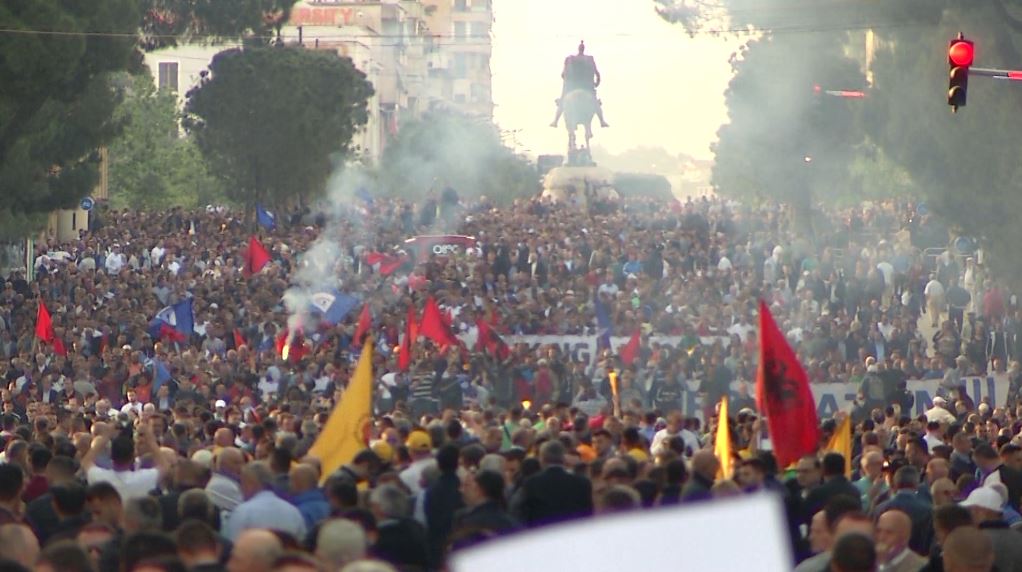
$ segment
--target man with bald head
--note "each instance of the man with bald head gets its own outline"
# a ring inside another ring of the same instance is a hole
[[[692,477],[684,487],[681,498],[682,503],[712,499],[711,490],[720,466],[720,462],[712,451],[706,450],[700,450],[692,456]]]
[[[942,478],[935,481],[930,488],[930,496],[933,500],[933,507],[935,508],[954,503],[957,492],[957,486],[948,478]]]
[[[888,491],[888,486],[883,474],[883,468],[884,456],[882,452],[877,450],[869,450],[863,454],[860,460],[861,478],[852,483],[860,493],[860,498],[863,509],[868,511],[873,505],[875,500]]]
[[[29,569],[33,567],[40,551],[39,543],[35,535],[28,526],[21,524],[5,524],[0,527],[0,558],[15,561]]]
[[[881,514],[876,525],[875,537],[878,557],[882,569],[886,572],[916,572],[927,564],[927,560],[910,549],[908,545],[912,530],[912,519],[904,512],[897,509],[891,509]]]
[[[956,529],[949,534],[945,540],[942,561],[945,572],[990,572],[994,565],[994,555],[992,542],[981,530],[972,526],[964,526]]]
[[[222,513],[222,517],[227,517],[243,500],[240,484],[240,477],[241,469],[244,463],[244,456],[240,449],[233,447],[228,447],[221,450],[217,455],[214,462],[214,470],[212,475],[205,487],[206,492],[212,502]]]
[[[917,494],[920,498],[928,501],[932,504],[934,500],[931,495],[932,485],[938,480],[944,478],[948,478],[950,471],[950,464],[948,460],[938,457],[930,459],[926,467],[924,482],[919,487]]]
[[[252,529],[240,533],[234,543],[230,558],[227,564],[227,572],[271,572],[274,562],[283,552],[283,547],[278,537],[268,530]]]
[[[213,451],[215,455],[226,448],[233,447],[235,443],[235,436],[232,430],[226,427],[218,428],[214,434],[213,447]]]
[[[316,523],[329,517],[331,510],[330,505],[323,491],[318,487],[319,473],[314,467],[304,464],[299,464],[291,469],[289,477],[291,488],[291,501],[298,509],[304,518],[307,529],[312,530]]]

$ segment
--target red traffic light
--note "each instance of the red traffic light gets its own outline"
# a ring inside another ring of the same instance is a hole
[[[956,66],[966,67],[971,66],[974,60],[974,47],[972,42],[960,39],[950,42],[948,53],[949,61]]]

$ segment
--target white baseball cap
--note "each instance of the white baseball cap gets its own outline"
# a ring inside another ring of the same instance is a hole
[[[962,507],[970,507],[974,506],[983,508],[997,512],[1002,512],[1003,503],[1001,494],[992,488],[988,487],[981,487],[972,491],[965,500],[960,503]]]

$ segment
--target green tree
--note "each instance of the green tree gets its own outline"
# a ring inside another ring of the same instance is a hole
[[[975,76],[970,84],[968,106],[953,116],[946,104],[947,77],[946,43],[960,30],[977,42],[977,66],[1015,68],[1022,66],[1022,6],[1009,0],[968,3],[951,0],[900,0],[896,2],[864,2],[860,0],[824,0],[809,11],[802,0],[721,0],[715,3],[678,0],[654,0],[654,5],[666,19],[679,23],[690,33],[713,33],[725,30],[759,30],[766,38],[781,39],[812,35],[864,63],[863,32],[869,28],[876,35],[875,52],[871,67],[873,83],[860,111],[862,139],[849,163],[850,171],[839,180],[861,187],[865,196],[909,193],[926,200],[930,211],[948,223],[956,233],[980,237],[994,266],[1001,275],[1022,283],[1022,259],[1015,255],[1022,231],[1011,217],[1022,209],[1022,197],[1017,184],[1022,163],[1018,160],[1019,130],[1014,118],[1022,101],[1022,93],[1003,82]],[[743,158],[747,163],[736,168],[726,165],[727,128],[740,129],[750,121],[733,112],[733,94],[729,92],[730,127],[722,128],[715,177],[724,191],[738,184],[740,177],[764,166],[752,149]],[[766,64],[756,84],[789,74],[784,66],[800,68],[824,65],[834,57],[834,49],[807,49],[784,60]],[[756,70],[742,66],[737,71],[732,87]],[[764,117],[780,120],[774,107],[765,103],[760,111]],[[751,61],[765,45],[751,42],[745,58]],[[763,188],[761,177],[747,177],[749,188]],[[763,176],[775,182],[784,180],[778,172]],[[724,184],[724,172],[734,173],[734,183]]]
[[[730,120],[718,130],[712,184],[721,194],[749,199],[775,199],[791,204],[797,215],[795,220],[810,232],[811,206],[818,201],[832,202],[842,196],[860,193],[859,179],[849,169],[865,141],[860,125],[861,101],[827,95],[828,90],[862,90],[867,83],[858,63],[851,55],[849,28],[854,29],[862,22],[854,3],[847,0],[829,0],[825,10],[806,10],[795,0],[723,0],[717,3],[655,0],[660,15],[683,26],[690,33],[717,33],[756,31],[731,60],[734,75],[725,93]],[[830,33],[811,33],[814,27]]]
[[[1022,11],[1014,3],[992,0],[977,4],[938,1],[934,7],[943,17],[938,27],[878,31],[881,46],[873,66],[876,96],[864,123],[867,132],[893,162],[910,174],[932,212],[949,222],[957,233],[981,237],[993,267],[1005,277],[1022,283],[1022,260],[1017,255],[1017,246],[1022,240],[1022,229],[1015,222],[1014,215],[1022,209],[1022,196],[1017,182],[1022,173],[1018,150],[1020,139],[1017,111],[1022,102],[1022,94],[1009,83],[975,76],[969,84],[968,106],[953,115],[946,103],[948,69],[944,52],[948,41],[960,30],[977,42],[978,66],[1016,68],[1022,65]]]
[[[140,20],[137,4],[129,0],[62,2],[55,0],[5,2],[0,5],[0,28],[11,30],[65,30],[69,35],[53,35],[33,33],[0,33],[0,139],[0,202],[5,206],[0,213],[0,228],[14,228],[16,235],[30,230],[53,209],[71,206],[91,190],[97,179],[98,147],[111,139],[118,129],[112,117],[118,97],[111,81],[112,74],[138,64],[134,35]],[[83,32],[101,30],[128,36],[86,36]]]
[[[123,131],[109,146],[109,182],[111,202],[115,208],[147,208],[156,209],[174,206],[193,207],[220,201],[224,196],[222,182],[212,175],[193,139],[180,133],[176,95],[168,90],[156,90],[151,77],[147,73],[135,77],[115,115],[115,119],[124,125]]]
[[[450,112],[429,112],[419,119],[402,124],[396,138],[387,145],[380,160],[379,181],[385,193],[418,200],[429,192],[451,187],[463,197],[485,196],[497,202],[508,202],[514,198],[534,195],[539,189],[538,173],[532,165],[503,144],[496,126],[489,122]]]
[[[120,126],[114,117],[119,97],[113,77],[120,72],[142,70],[141,50],[174,42],[179,32],[187,39],[209,41],[231,37],[249,36],[255,41],[266,41],[268,34],[286,16],[295,0],[8,0],[0,3],[0,126],[0,226],[0,238],[17,238],[39,228],[51,210],[72,206],[92,190],[98,178],[98,149],[116,137]]]
[[[210,67],[210,76],[188,94],[185,123],[213,168],[229,182],[228,197],[250,206],[255,204],[282,205],[293,199],[304,199],[322,193],[327,178],[349,149],[354,133],[368,121],[367,103],[373,92],[372,86],[350,60],[332,52],[286,47],[229,49],[216,55]]]
[[[735,74],[725,93],[730,121],[718,130],[712,181],[718,191],[728,196],[779,199],[794,206],[799,224],[808,225],[814,200],[827,200],[844,193],[857,191],[848,170],[857,145],[863,140],[858,118],[858,101],[827,95],[826,90],[862,88],[865,80],[857,64],[843,53],[841,46],[812,35],[774,37],[768,35],[749,44],[743,55],[733,60]],[[787,63],[812,52],[816,57],[797,66]]]

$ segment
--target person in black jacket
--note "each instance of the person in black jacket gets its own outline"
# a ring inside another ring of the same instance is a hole
[[[545,442],[540,449],[540,459],[544,470],[524,482],[520,506],[517,509],[519,520],[529,527],[533,527],[593,515],[592,483],[587,479],[568,472],[564,467],[566,452],[564,445],[558,440]]]
[[[509,533],[519,528],[518,523],[506,512],[504,499],[505,483],[503,475],[493,470],[484,470],[463,479],[462,493],[468,507],[456,513],[454,520],[454,532],[452,536],[452,547],[456,549],[464,548],[478,543],[482,539],[492,538]]]
[[[683,460],[679,459],[673,459],[666,464],[665,469],[666,484],[661,491],[658,503],[662,506],[676,505],[680,503],[683,489],[687,476],[687,469]]]
[[[1008,492],[1008,504],[1017,511],[1020,510],[1020,502],[1022,502],[1022,473],[1004,464],[1003,460],[996,450],[990,445],[984,442],[976,447],[973,453],[973,458],[982,474],[982,487],[999,482],[1005,486]]]
[[[922,555],[928,553],[932,544],[933,524],[932,520],[933,512],[932,505],[917,494],[920,480],[920,472],[915,466],[905,466],[900,468],[895,472],[892,484],[893,494],[890,499],[877,505],[873,511],[873,515],[876,519],[888,510],[900,510],[908,516],[911,522],[911,537],[909,541],[909,547]]]
[[[377,522],[377,538],[370,551],[374,556],[391,564],[401,571],[425,571],[431,569],[426,530],[420,523],[409,517],[410,505],[408,496],[398,485],[386,484],[373,489],[369,497],[370,508]]]
[[[716,475],[720,468],[720,461],[712,451],[700,450],[692,456],[692,473],[682,492],[681,503],[688,503],[712,499],[711,491]]]
[[[456,446],[448,444],[442,447],[436,454],[437,465],[441,473],[437,480],[425,492],[425,512],[432,562],[437,563],[441,562],[443,551],[453,528],[454,513],[465,506],[460,491],[460,480],[457,473],[460,455],[460,451]]]
[[[28,503],[25,510],[26,517],[39,539],[41,544],[45,544],[50,536],[54,534],[59,527],[59,519],[53,506],[53,496],[49,492]],[[61,455],[57,455],[50,460],[45,470],[45,474],[51,488],[75,482],[75,474],[77,470],[77,466],[73,458]]]
[[[823,508],[831,498],[840,495],[847,495],[859,500],[861,496],[856,487],[849,482],[845,475],[845,457],[839,453],[826,453],[822,460],[823,484],[810,491],[803,502],[803,515],[808,515],[809,519]]]
[[[156,496],[161,508],[163,523],[163,531],[170,532],[175,531],[181,521],[178,508],[179,499],[185,491],[196,489],[203,489],[208,482],[210,476],[209,471],[197,463],[188,459],[181,459],[176,463],[173,476],[173,486],[169,491]]]
[[[59,519],[57,526],[50,537],[50,541],[63,539],[70,540],[75,538],[79,530],[89,522],[89,517],[85,510],[86,504],[86,490],[84,486],[75,482],[54,486],[51,490],[54,508]]]

